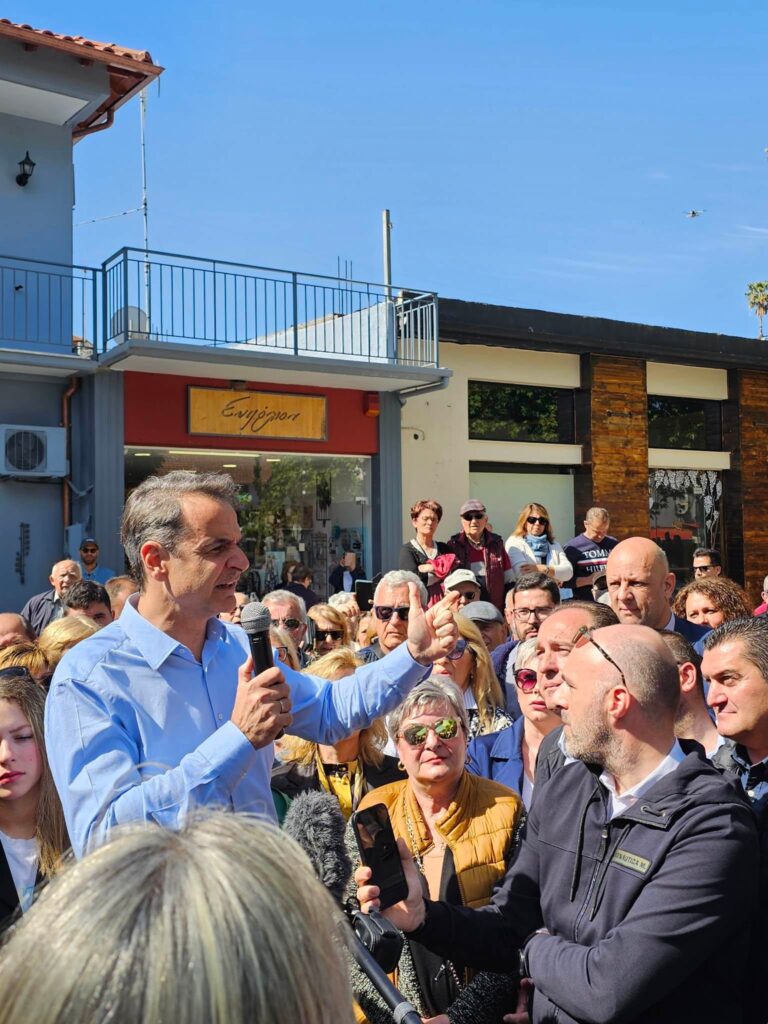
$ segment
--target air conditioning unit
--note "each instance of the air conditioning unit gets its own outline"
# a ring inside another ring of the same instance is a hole
[[[67,474],[66,443],[66,429],[59,427],[44,427],[0,424],[0,475],[26,479],[39,478],[62,477]]]

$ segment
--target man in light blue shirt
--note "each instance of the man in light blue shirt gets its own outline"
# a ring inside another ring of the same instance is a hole
[[[82,574],[82,580],[93,581],[103,585],[116,575],[115,571],[107,567],[103,567],[98,564],[99,552],[99,546],[94,538],[87,538],[82,541],[79,549]]]
[[[122,538],[132,572],[141,582],[141,592],[127,602],[120,619],[70,650],[55,672],[46,706],[46,746],[74,851],[78,856],[105,840],[112,826],[146,819],[174,828],[196,807],[215,805],[275,817],[270,788],[273,741],[281,729],[329,745],[397,706],[415,683],[427,676],[432,661],[455,647],[454,596],[424,612],[416,585],[411,586],[408,640],[383,660],[357,670],[353,677],[334,683],[294,672],[285,666],[255,676],[244,631],[215,617],[231,606],[236,585],[248,562],[240,547],[240,531],[233,505],[236,487],[229,476],[181,471],[148,479],[128,497],[123,517]]]

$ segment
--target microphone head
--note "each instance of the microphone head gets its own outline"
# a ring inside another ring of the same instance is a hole
[[[270,610],[263,604],[257,601],[246,604],[242,609],[240,624],[247,634],[252,634],[269,631],[272,621],[272,616]]]
[[[352,866],[344,843],[345,822],[337,801],[331,794],[308,791],[299,794],[291,803],[284,820],[283,829],[307,854],[320,880],[336,899],[340,902],[352,873]]]

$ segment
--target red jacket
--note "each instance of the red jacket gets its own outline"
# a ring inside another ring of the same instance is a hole
[[[452,536],[448,543],[449,550],[455,554],[462,568],[471,569],[471,562],[483,559],[485,566],[485,585],[491,601],[503,614],[505,590],[505,573],[512,569],[501,535],[484,530],[484,548],[477,548],[472,545],[463,531]]]

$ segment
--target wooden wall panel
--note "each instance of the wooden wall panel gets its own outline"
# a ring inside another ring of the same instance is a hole
[[[582,370],[588,372],[590,393],[590,419],[589,444],[584,448],[585,460],[591,463],[591,504],[606,507],[611,515],[611,532],[620,539],[633,535],[649,536],[648,473],[648,442],[646,372],[645,360],[640,359],[592,356]]]
[[[744,556],[744,581],[752,599],[758,600],[764,577],[768,572],[768,374],[764,372],[739,370],[736,375],[738,401],[739,447],[733,453],[736,457],[736,470],[740,478],[741,520]],[[735,512],[733,506],[736,495],[732,495],[726,506],[726,514]],[[726,528],[729,533],[732,525],[727,520]],[[738,520],[738,510],[734,516]],[[733,524],[738,528],[738,521]]]

